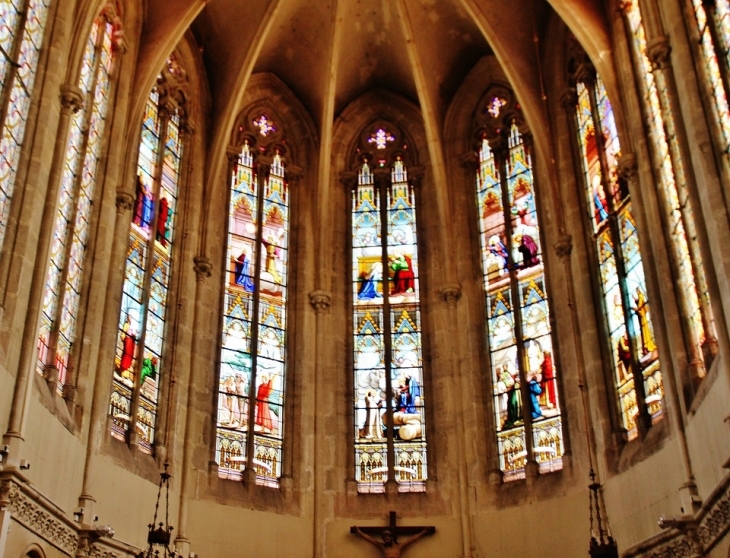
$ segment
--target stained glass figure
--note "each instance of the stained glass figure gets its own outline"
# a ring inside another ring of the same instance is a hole
[[[289,226],[289,189],[281,153],[275,152],[266,177],[260,181],[254,161],[254,151],[247,140],[242,147],[232,173],[229,212],[227,261],[218,405],[216,455],[220,477],[240,479],[243,471],[251,465],[258,484],[277,488],[282,472],[282,454],[284,423],[284,400],[286,349],[286,310],[288,275]]]
[[[663,387],[657,348],[655,342],[642,260],[627,181],[618,174],[620,147],[612,107],[600,77],[596,77],[594,81],[577,83],[577,98],[576,119],[586,193],[586,199],[597,255],[604,313],[607,328],[622,427],[626,430],[629,441],[639,436],[637,401],[642,398],[653,423],[663,416]],[[643,383],[643,388],[637,396],[636,379]]]
[[[352,254],[355,409],[354,413],[355,475],[360,493],[384,492],[390,473],[397,483],[399,492],[419,492],[425,490],[427,471],[422,345],[415,203],[415,193],[402,158],[396,157],[391,167],[390,178],[376,185],[370,162],[364,161],[359,171],[357,184],[352,193]],[[396,138],[380,127],[371,137],[377,149]]]
[[[659,169],[657,177],[672,242],[673,266],[686,322],[685,326],[688,334],[688,348],[693,366],[692,374],[699,378],[704,376],[708,361],[717,351],[708,290],[702,259],[699,249],[693,213],[685,180],[685,171],[675,130],[675,122],[662,69],[653,69],[647,55],[647,40],[640,10],[637,1],[626,4],[625,13],[632,36],[637,71],[643,93],[644,106],[648,119],[654,156]]]
[[[85,98],[84,105],[71,119],[65,158],[61,175],[59,203],[55,222],[38,342],[37,371],[50,379],[57,369],[58,388],[61,392],[67,380],[67,372],[75,338],[76,321],[79,309],[81,285],[97,171],[103,144],[114,51],[112,38],[114,29],[105,16],[100,16],[94,23],[84,51],[79,81],[79,86]]]
[[[486,138],[481,143],[477,181],[477,200],[483,275],[487,309],[488,342],[490,353],[493,396],[500,468],[505,482],[524,478],[527,459],[535,459],[542,473],[561,469],[563,451],[561,403],[558,391],[558,372],[554,357],[550,320],[550,311],[545,285],[544,267],[530,157],[517,127],[513,122],[508,139],[508,150],[503,161],[496,158]]]
[[[10,204],[13,194],[21,148],[23,143],[26,125],[50,2],[50,0],[2,0],[0,5],[0,113],[2,132],[0,139],[0,247],[4,239],[8,218]]]
[[[167,93],[164,87],[166,77],[164,71],[147,99],[142,122],[134,201],[130,228],[113,374],[113,385],[110,405],[111,435],[123,441],[133,432],[142,451],[152,454],[157,426],[159,390],[166,370],[164,349],[165,329],[168,318],[168,297],[175,237],[183,146],[181,142],[181,107],[165,103]],[[168,62],[168,72],[175,68]]]

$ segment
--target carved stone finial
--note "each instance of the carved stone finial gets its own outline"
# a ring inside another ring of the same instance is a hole
[[[452,284],[448,284],[441,288],[439,292],[443,301],[447,303],[447,305],[451,307],[455,307],[462,295],[461,285],[454,283]]]
[[[672,50],[667,36],[659,36],[649,41],[647,45],[646,53],[652,65],[652,69],[663,69],[670,65],[671,61],[670,56]]]
[[[212,265],[210,261],[207,257],[203,256],[195,256],[194,259],[194,265],[193,267],[197,278],[197,282],[201,283],[207,278],[211,276],[212,272]]]
[[[315,290],[309,294],[310,304],[317,314],[322,314],[328,311],[331,303],[331,295],[329,292],[322,290]]]
[[[133,210],[135,198],[131,193],[124,191],[119,191],[116,197],[117,214],[121,216],[124,212]]]
[[[560,99],[560,103],[563,108],[573,112],[578,104],[578,100],[576,88],[571,86],[566,89],[561,95]]]
[[[567,234],[565,230],[561,228],[559,232],[560,232],[560,237],[558,241],[554,244],[554,248],[557,256],[561,258],[567,258],[571,255],[573,246],[572,237],[571,235]]]
[[[59,98],[62,106],[62,111],[68,114],[73,113],[77,113],[83,107],[84,99],[83,91],[77,85],[63,84],[60,88],[60,94]]]
[[[630,182],[636,178],[638,174],[638,168],[636,156],[632,153],[625,153],[621,155],[618,163],[619,173],[621,176]]]

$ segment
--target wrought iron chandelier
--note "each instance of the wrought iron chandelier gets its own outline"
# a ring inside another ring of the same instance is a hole
[[[148,544],[148,548],[138,554],[136,558],[176,558],[180,556],[175,549],[170,549],[171,534],[174,528],[169,523],[169,481],[171,476],[167,471],[168,465],[166,462],[164,466],[164,471],[160,473],[160,481],[158,487],[158,492],[153,520],[148,526],[149,530],[147,540]],[[165,492],[165,514],[164,521],[158,522],[158,515],[163,488]]]

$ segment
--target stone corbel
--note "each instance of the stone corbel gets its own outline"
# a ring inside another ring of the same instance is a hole
[[[117,216],[123,215],[124,213],[133,209],[135,200],[135,196],[129,192],[120,190],[117,194],[116,199]]]
[[[211,276],[212,272],[212,265],[210,261],[207,257],[203,256],[197,256],[193,258],[194,262],[194,266],[193,267],[197,278],[197,282],[202,283],[207,278]]]
[[[70,84],[64,84],[60,86],[60,94],[59,98],[62,106],[62,112],[67,114],[76,113],[83,107],[84,101],[84,93],[78,86]]]
[[[578,101],[577,91],[576,88],[571,86],[564,90],[560,97],[560,103],[563,108],[571,112],[575,111]]]
[[[667,68],[671,62],[671,47],[667,36],[658,36],[648,42],[646,50],[646,53],[652,65],[652,69],[654,70]]]
[[[565,230],[561,228],[559,232],[560,232],[560,238],[554,245],[555,252],[558,257],[562,259],[569,258],[572,252],[573,244],[571,235],[567,234]]]
[[[456,306],[462,295],[461,286],[457,283],[451,283],[446,285],[439,290],[439,293],[443,301],[450,307],[456,307]]]
[[[331,302],[331,293],[323,290],[315,290],[309,294],[310,304],[315,311],[318,315],[326,313],[329,309]]]
[[[631,184],[638,174],[638,168],[636,156],[632,153],[625,153],[621,155],[618,164],[619,174]]]

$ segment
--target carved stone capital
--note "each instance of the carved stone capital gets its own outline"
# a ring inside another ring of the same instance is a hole
[[[630,182],[634,180],[638,175],[638,168],[636,156],[632,153],[625,153],[621,155],[618,163],[619,173],[623,178]]]
[[[69,84],[64,84],[60,86],[60,94],[59,98],[61,102],[62,110],[65,114],[77,113],[83,107],[84,99],[84,95],[82,90],[78,86]]]
[[[185,118],[181,123],[179,128],[180,134],[184,139],[188,139],[194,135],[196,130],[195,126],[189,118]]]
[[[569,258],[572,252],[573,245],[572,236],[566,233],[565,229],[560,229],[560,238],[554,245],[556,255],[562,259]]]
[[[117,214],[120,215],[124,214],[127,211],[131,211],[134,206],[135,197],[129,192],[124,191],[120,191],[117,193],[116,200]]]
[[[663,69],[667,67],[671,64],[671,47],[667,36],[660,36],[654,38],[648,42],[647,46],[646,53],[652,65],[652,69]]]
[[[314,290],[309,295],[310,304],[317,314],[322,314],[328,311],[331,303],[331,293],[323,290]]]
[[[455,307],[462,295],[461,285],[454,283],[452,284],[448,284],[442,287],[439,292],[443,301],[447,303],[447,305],[451,307]]]
[[[195,256],[194,259],[194,265],[193,267],[197,278],[197,282],[201,283],[207,278],[211,276],[212,272],[212,265],[210,261],[207,257],[203,256]]]
[[[562,107],[572,113],[575,109],[578,103],[578,99],[577,92],[575,87],[569,87],[565,90],[564,90],[560,97],[560,103]]]

